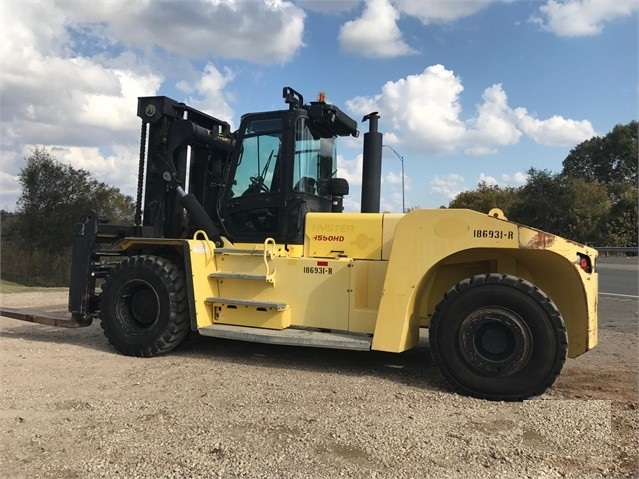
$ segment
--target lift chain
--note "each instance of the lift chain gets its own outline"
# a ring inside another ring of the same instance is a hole
[[[141,129],[140,149],[139,160],[139,166],[138,179],[137,192],[135,216],[135,225],[140,227],[142,220],[142,201],[143,179],[144,172],[145,152],[146,143],[147,125],[143,119]]]

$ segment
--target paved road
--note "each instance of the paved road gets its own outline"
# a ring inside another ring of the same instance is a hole
[[[635,257],[631,258],[609,257],[599,257],[597,261],[597,268],[599,275],[599,290],[600,294],[614,294],[627,295],[636,297],[639,296],[639,258]]]

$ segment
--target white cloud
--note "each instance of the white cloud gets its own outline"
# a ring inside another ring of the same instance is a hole
[[[11,211],[15,208],[17,199],[20,195],[21,191],[21,187],[19,181],[18,176],[10,174],[4,171],[0,171],[0,209],[4,210]],[[4,164],[2,169],[4,170]]]
[[[449,174],[445,175],[436,175],[430,183],[430,191],[442,195],[451,200],[455,198],[456,195],[465,189],[463,186],[464,178],[458,174]]]
[[[509,3],[515,0],[430,0],[426,1],[408,0],[366,0],[364,12],[359,18],[347,22],[342,26],[339,37],[340,44],[345,51],[358,54],[367,57],[392,57],[412,54],[418,52],[403,40],[402,33],[397,24],[400,14],[417,18],[425,25],[450,22],[473,15],[497,1]],[[330,12],[350,10],[356,2],[350,0],[346,1],[316,0],[297,0],[300,6],[319,11]]]
[[[360,96],[347,101],[347,107],[358,115],[373,110],[377,110],[395,144],[401,144],[412,150],[432,154],[449,154],[459,151],[472,155],[496,154],[498,146],[515,145],[524,134],[543,146],[570,146],[592,137],[595,133],[590,121],[568,119],[555,115],[547,119],[537,119],[522,107],[513,109],[508,103],[508,98],[501,84],[495,84],[485,89],[474,116],[469,119],[463,119],[460,97],[464,89],[460,78],[442,65],[432,65],[421,73],[385,83],[379,94],[366,97]]]
[[[383,194],[380,200],[380,212],[388,212],[397,213],[402,212],[402,195],[401,191],[394,191],[389,194]]]
[[[512,186],[520,186],[525,184],[528,178],[526,174],[521,172],[517,172],[512,175],[504,174],[501,175],[501,181],[507,185]]]
[[[387,0],[368,0],[361,17],[347,22],[341,27],[338,39],[342,49],[348,52],[360,54],[366,57],[378,57],[382,58],[400,56],[415,53],[413,49],[403,41],[401,32],[397,25],[399,14]]]
[[[532,17],[531,21],[540,25],[545,29],[559,36],[573,37],[580,36],[589,36],[598,34],[602,31],[604,24],[621,17],[628,16],[639,9],[639,2],[635,0],[611,0],[607,1],[597,0],[566,0],[561,2],[554,0],[549,0],[543,5],[539,7],[540,15]]]
[[[200,78],[194,82],[181,81],[176,85],[178,89],[190,95],[186,103],[193,107],[220,119],[231,123],[234,112],[230,104],[231,98],[224,92],[224,88],[233,80],[234,76],[233,72],[228,68],[224,68],[222,72],[209,62],[205,67]]]
[[[379,110],[380,106],[379,104],[382,99],[382,94],[371,97],[358,96],[351,99],[346,102],[346,106],[353,112],[358,115],[362,116],[376,110]]]
[[[494,154],[499,153],[497,149],[486,146],[473,146],[468,148],[464,149],[464,153],[470,156],[485,156]]]
[[[475,183],[476,184],[483,182],[490,186],[511,187],[516,187],[521,186],[525,184],[528,178],[526,174],[521,172],[516,172],[512,175],[506,174],[502,174],[499,176],[499,180],[493,176],[481,172]]]
[[[117,144],[110,147],[111,153],[104,153],[97,147],[57,146],[53,148],[54,155],[62,162],[79,169],[90,171],[97,180],[116,186],[124,193],[135,196],[137,184],[137,172],[139,152],[139,146],[135,144],[125,145]]]
[[[384,178],[386,182],[387,182],[392,185],[401,185],[402,181],[402,177],[401,173],[396,173],[392,171],[388,173],[387,173]]]
[[[423,24],[429,24],[439,22],[448,22],[472,15],[489,6],[495,0],[430,0],[426,1],[406,0],[394,0],[393,3],[400,12],[418,18]]]
[[[383,86],[381,94],[371,97],[358,97],[347,102],[347,107],[357,113],[363,113],[363,109],[380,111],[381,121],[391,124],[391,132],[404,143],[424,150],[429,153],[448,153],[454,151],[465,132],[465,126],[459,118],[461,107],[458,100],[463,89],[460,79],[441,65],[435,65],[427,68],[420,74],[388,82]]]
[[[21,150],[26,145],[72,145],[82,147],[104,144],[136,143],[140,124],[136,116],[137,96],[156,94],[163,79],[152,73],[139,73],[129,70],[119,70],[99,65],[88,59],[79,57],[63,58],[46,57],[34,51],[29,58],[15,58],[15,53],[5,56],[5,65],[24,62],[29,64],[31,72],[22,71],[18,68],[6,67],[11,73],[3,76],[3,82],[0,88],[0,99],[4,108],[0,122],[3,152]],[[17,171],[18,164],[14,161],[6,165],[11,171]]]
[[[354,9],[360,2],[360,0],[296,0],[295,3],[302,8],[323,13],[335,13],[347,11]]]
[[[361,198],[359,194],[355,194],[351,191],[350,195],[345,197],[344,198],[343,202],[344,212],[361,212]]]
[[[23,144],[84,144],[104,140],[107,135],[110,141],[117,141],[117,133],[127,135],[131,128],[137,129],[136,104],[138,95],[153,95],[159,88],[163,78],[157,73],[110,67],[68,50],[69,36],[64,28],[65,16],[50,3],[38,4],[22,3],[18,6],[12,2],[5,6],[0,40],[2,47],[3,67],[0,97],[3,107],[1,124],[4,147],[15,142]]]
[[[555,115],[545,120],[540,120],[530,116],[525,108],[518,108],[514,111],[517,119],[519,128],[536,142],[546,146],[569,146],[577,144],[591,138],[596,134],[590,121],[584,120],[578,121],[564,118],[561,116]]]
[[[346,160],[342,155],[338,155],[337,160],[337,172],[336,176],[345,179],[349,182],[349,185],[353,185],[360,186],[362,183],[363,155],[359,154],[352,160]]]
[[[149,52],[158,47],[170,52],[190,57],[205,58],[212,56],[241,59],[266,64],[281,63],[291,60],[303,45],[304,22],[306,17],[304,11],[288,1],[278,0],[247,1],[227,0],[192,0],[187,2],[176,0],[165,0],[159,4],[148,0],[137,0],[133,2],[116,1],[110,2],[66,2],[60,4],[68,16],[80,22],[106,23],[105,34],[124,45]]]
[[[483,182],[490,186],[494,185],[498,185],[498,181],[493,177],[488,175],[486,175],[482,172],[479,177],[477,181],[477,183]]]
[[[501,84],[496,84],[486,89],[482,96],[483,103],[477,107],[477,115],[469,123],[469,141],[475,146],[485,147],[485,145],[509,145],[516,144],[522,135],[514,123],[512,111],[508,105],[507,96],[503,89]]]

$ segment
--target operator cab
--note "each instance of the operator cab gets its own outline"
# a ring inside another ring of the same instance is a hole
[[[235,242],[262,242],[268,236],[280,243],[302,244],[304,240],[303,228],[305,215],[309,212],[331,212],[333,207],[333,182],[337,169],[337,158],[335,140],[337,136],[358,136],[357,123],[334,106],[325,103],[322,94],[318,101],[304,106],[302,95],[287,86],[282,93],[290,109],[277,111],[244,115],[236,135],[237,146],[232,154],[227,185],[223,194],[220,215],[224,224],[224,228]]]

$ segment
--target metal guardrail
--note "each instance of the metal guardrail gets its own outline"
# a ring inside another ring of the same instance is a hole
[[[639,255],[639,247],[611,247],[603,246],[601,247],[595,247],[595,249],[601,253],[619,253],[628,254]]]

